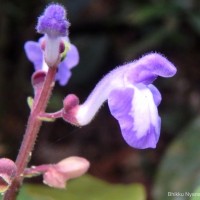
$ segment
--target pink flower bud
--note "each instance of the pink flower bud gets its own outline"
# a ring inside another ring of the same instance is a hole
[[[76,117],[76,112],[79,106],[79,100],[77,96],[73,94],[69,94],[68,97],[67,95],[63,102],[63,107],[64,105],[62,116],[64,120],[70,123],[76,125],[80,125],[77,122],[76,118],[75,115]]]
[[[76,178],[82,175],[87,172],[88,168],[89,168],[90,164],[86,159],[80,157],[72,156],[73,157],[66,158],[54,165],[49,165],[49,167],[47,171],[44,174],[43,178],[44,178],[43,182],[48,185],[52,187],[59,188],[65,188],[66,184],[66,181],[70,180],[68,179]]]
[[[0,161],[0,193],[3,193],[8,190],[8,189],[11,184],[14,177],[16,176],[17,168],[15,164],[12,160],[5,158],[1,158]]]
[[[36,96],[40,93],[44,83],[46,76],[46,72],[41,70],[39,71],[34,72],[33,76],[32,74],[32,78],[31,82],[32,80],[32,85],[34,89],[35,95]]]
[[[46,74],[46,72],[42,71],[37,71],[33,74],[32,79],[32,83],[33,87],[38,87],[38,85],[43,84],[45,80]]]

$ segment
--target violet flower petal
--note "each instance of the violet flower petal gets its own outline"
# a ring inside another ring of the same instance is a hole
[[[43,53],[39,43],[37,42],[29,41],[27,42],[26,42],[24,46],[25,52],[29,60],[33,63],[35,70],[36,71],[42,69],[43,59]]]
[[[129,68],[126,73],[127,78],[130,82],[134,84],[137,83],[143,83],[147,85],[153,82],[157,77],[157,76],[166,77],[170,77],[174,76],[177,70],[173,64],[163,56],[157,53],[151,53],[144,56],[138,60],[129,64],[127,64],[128,69]]]
[[[43,15],[38,18],[38,23],[36,28],[39,34],[40,33],[47,34],[51,37],[55,37],[64,36],[68,35],[68,29],[70,24],[66,19],[66,13],[64,7],[58,4],[50,4],[45,10]]]
[[[65,85],[66,85],[68,81],[71,76],[71,74],[70,69],[77,65],[79,61],[79,54],[77,49],[74,45],[70,44],[70,48],[68,52],[67,53],[66,57],[59,65],[58,71],[56,75],[56,80],[58,80],[60,85],[64,86]]]
[[[60,82],[58,83],[62,86],[66,85],[68,81],[71,76],[71,73],[68,67],[65,62],[66,61],[64,61],[60,63],[58,69],[58,71],[56,75],[56,80]]]
[[[161,93],[159,91],[154,85],[151,84],[147,86],[151,91],[153,95],[154,101],[157,107],[159,105],[162,99]]]
[[[139,84],[137,87],[135,86],[124,89],[118,89],[112,91],[108,98],[108,104],[112,115],[118,120],[121,130],[123,136],[126,142],[131,146],[140,149],[151,148],[155,148],[159,138],[160,132],[160,124],[161,120],[158,114],[157,108],[154,102],[153,96],[150,90],[143,84]]]
[[[68,68],[69,69],[73,68],[75,66],[79,63],[79,54],[77,49],[75,45],[71,44],[70,43],[70,48],[68,52],[67,53],[66,57],[63,62],[65,62],[65,63]]]

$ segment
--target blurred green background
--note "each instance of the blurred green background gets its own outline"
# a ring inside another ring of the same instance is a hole
[[[73,74],[68,85],[64,87],[57,85],[48,108],[49,111],[55,111],[61,107],[63,98],[70,93],[75,93],[83,102],[100,78],[109,71],[117,66],[135,59],[148,52],[160,52],[176,65],[178,72],[176,76],[170,79],[159,79],[154,83],[162,92],[163,100],[158,109],[162,119],[161,135],[157,149],[138,150],[131,148],[123,141],[117,122],[110,114],[106,103],[91,124],[80,129],[72,126],[59,119],[54,123],[45,123],[38,138],[31,162],[31,164],[53,163],[71,155],[83,156],[91,161],[91,167],[89,171],[91,175],[114,184],[119,183],[125,184],[134,183],[141,183],[145,186],[148,200],[176,199],[172,196],[168,197],[166,192],[193,192],[200,183],[200,122],[199,118],[200,106],[200,1],[196,0],[65,0],[58,2],[63,4],[68,9],[68,18],[71,23],[70,32],[70,41],[78,47],[80,54],[80,64],[73,70]],[[27,96],[33,95],[30,79],[34,67],[26,58],[23,47],[26,40],[36,40],[41,36],[35,32],[36,19],[43,11],[46,5],[52,1],[45,0],[30,1],[20,0],[0,0],[0,156],[15,159],[24,132],[29,111],[26,101]],[[179,199],[188,199],[186,196]],[[39,178],[34,182],[40,182]]]

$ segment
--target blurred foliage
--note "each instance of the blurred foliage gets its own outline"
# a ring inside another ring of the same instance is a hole
[[[148,199],[151,199],[151,191],[155,175],[157,175],[155,189],[165,199],[165,191],[170,188],[170,181],[166,178],[171,177],[171,181],[176,181],[189,190],[193,191],[197,185],[198,177],[192,182],[194,174],[193,167],[197,170],[200,166],[196,157],[198,150],[198,127],[197,123],[188,124],[200,114],[200,10],[200,1],[194,0],[72,0],[57,0],[67,7],[69,21],[71,22],[70,33],[71,42],[77,46],[80,52],[80,64],[72,70],[72,76],[69,83],[65,88],[57,85],[48,108],[52,112],[62,107],[62,100],[69,93],[76,93],[82,102],[101,77],[115,67],[135,59],[148,52],[157,51],[162,53],[178,67],[178,73],[173,79],[159,79],[154,83],[162,93],[163,100],[159,108],[159,112],[162,118],[161,137],[158,146],[155,150],[149,150],[139,151],[128,147],[121,137],[118,125],[110,115],[106,105],[104,106],[90,125],[79,129],[71,126],[60,120],[50,124],[44,124],[38,139],[31,163],[36,164],[55,162],[67,156],[74,155],[84,156],[90,160],[92,164],[89,173],[112,182],[122,183],[141,182],[147,187]],[[27,40],[36,40],[41,36],[35,32],[36,21],[46,5],[53,1],[47,0],[28,1],[20,0],[0,0],[0,129],[0,155],[15,159],[23,134],[29,110],[26,101],[27,96],[32,96],[32,90],[30,80],[33,69],[32,65],[27,59],[24,53],[23,46]],[[181,149],[174,144],[178,141],[184,146],[186,142],[191,151]],[[166,165],[172,171],[177,170],[173,177],[166,173]],[[189,125],[185,132],[181,130]],[[187,180],[183,181],[184,176]],[[184,151],[185,155],[180,152]]]
[[[107,200],[116,199],[114,200],[130,199],[145,200],[146,198],[145,191],[143,186],[139,184],[123,185],[122,184],[112,185],[94,178],[90,176],[85,176],[69,182],[66,190],[60,190],[52,188],[46,186],[36,185],[24,185],[19,195],[18,199],[21,200],[28,200],[26,199],[33,200],[64,200],[68,199],[79,200]]]
[[[163,199],[162,200],[169,199],[168,192],[179,192],[185,194],[185,192],[193,193],[196,187],[200,185],[200,161],[199,157],[200,151],[199,139],[200,135],[200,116],[198,118],[191,122],[182,132],[172,143],[169,147],[163,159],[159,168],[155,183],[154,190],[154,199],[157,200]],[[181,200],[185,200],[189,198],[184,195],[185,196],[177,198]],[[178,196],[171,196],[170,199],[175,200]]]
[[[194,193],[193,191],[194,194],[192,198],[190,199],[193,200],[199,200],[200,196],[200,186],[198,186],[197,189],[195,189]]]

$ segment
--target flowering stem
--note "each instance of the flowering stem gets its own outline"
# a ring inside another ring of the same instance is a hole
[[[113,70],[105,76],[102,79],[95,87],[89,96],[83,104],[79,106],[79,108],[77,112],[76,117],[78,124],[81,126],[88,124],[93,118],[99,109],[102,105],[108,98],[109,95],[111,91],[117,87],[120,88],[124,87],[124,83],[125,81],[123,77],[125,69],[121,67],[120,69],[120,67]]]
[[[16,160],[17,172],[16,178],[13,180],[12,184],[9,189],[5,194],[3,199],[6,200],[15,200],[18,193],[20,187],[23,181],[23,177],[22,175],[31,157],[31,153],[33,149],[38,133],[42,124],[42,121],[37,117],[41,114],[39,113],[44,113],[45,110],[49,99],[51,95],[52,90],[54,86],[55,75],[56,73],[57,67],[54,66],[49,68],[47,75],[45,79],[43,87],[37,102],[34,106],[30,114],[28,121],[27,126],[21,146]]]
[[[53,113],[41,113],[39,117],[42,119],[44,118],[45,120],[45,118],[54,120],[58,118],[61,118],[62,116],[62,109],[58,111]]]
[[[45,164],[37,166],[33,166],[30,168],[26,168],[24,171],[24,176],[31,177],[35,175],[39,175],[46,172],[49,168],[55,165],[56,164]]]

